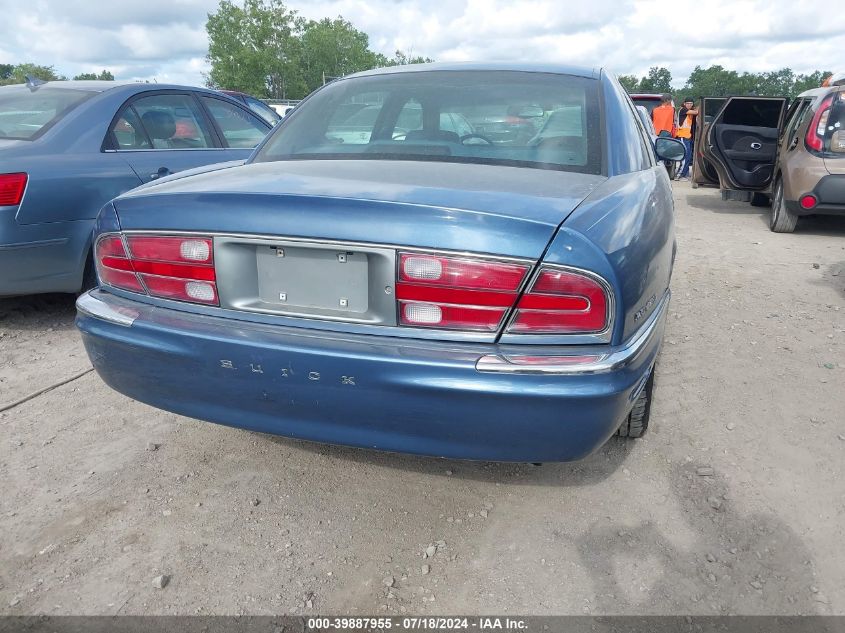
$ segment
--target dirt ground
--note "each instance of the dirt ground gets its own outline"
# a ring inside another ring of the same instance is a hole
[[[679,252],[650,433],[635,444],[613,440],[585,462],[538,466],[453,462],[310,444],[221,427],[155,410],[114,393],[92,372],[0,414],[0,614],[518,613],[523,614],[845,614],[845,219],[821,218],[803,222],[795,235],[777,235],[767,229],[768,210],[720,199],[717,191],[676,185]],[[74,326],[72,298],[53,296],[0,301],[0,407],[90,367]],[[158,575],[171,576],[163,590],[152,585]]]

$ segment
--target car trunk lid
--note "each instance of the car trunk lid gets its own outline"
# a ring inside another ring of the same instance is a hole
[[[514,262],[528,270],[540,259],[561,222],[605,177],[565,172],[488,166],[390,161],[299,161],[257,164],[179,179],[128,194],[114,201],[121,227],[125,233],[193,233],[213,237],[215,266],[221,307],[242,311],[312,320],[309,324],[397,325],[395,283],[400,252],[462,254],[500,262]],[[496,328],[475,335],[480,341],[494,338]]]

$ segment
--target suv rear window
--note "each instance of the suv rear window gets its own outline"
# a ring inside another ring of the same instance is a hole
[[[34,140],[81,103],[97,94],[97,92],[42,86],[32,89],[25,86],[9,86],[0,89],[0,138],[27,140]]]
[[[834,101],[832,110],[826,123],[825,136],[825,151],[830,152],[838,156],[845,156],[845,92],[840,92],[834,96]]]
[[[595,79],[559,74],[504,71],[415,71],[350,78],[331,83],[306,101],[286,124],[277,129],[255,157],[256,162],[303,159],[379,159],[478,163],[561,170],[600,174],[602,159],[602,136],[599,122],[598,83]]]

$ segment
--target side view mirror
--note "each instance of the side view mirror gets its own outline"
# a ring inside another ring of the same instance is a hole
[[[655,153],[660,160],[664,160],[677,161],[682,160],[685,156],[686,150],[684,144],[679,140],[669,137],[658,137],[654,143]]]

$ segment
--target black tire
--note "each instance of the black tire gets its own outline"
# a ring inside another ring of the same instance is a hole
[[[758,207],[767,207],[771,205],[771,200],[769,196],[765,194],[758,192],[753,192],[750,202],[751,206]]]
[[[619,428],[616,434],[621,437],[632,439],[640,438],[645,434],[648,428],[655,378],[655,371],[653,367],[651,373],[644,387],[634,403],[631,411]]]
[[[771,231],[779,233],[792,233],[795,229],[797,224],[798,216],[787,209],[784,198],[782,181],[779,179],[776,183],[773,191],[772,210],[770,225]]]

